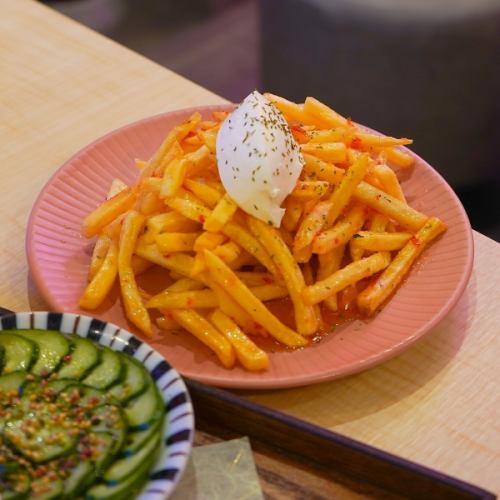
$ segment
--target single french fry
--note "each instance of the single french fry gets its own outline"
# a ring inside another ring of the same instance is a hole
[[[262,244],[247,230],[240,225],[234,222],[229,222],[222,228],[221,232],[227,236],[251,255],[253,256],[260,262],[274,275],[279,275],[278,268],[273,260],[269,255]]]
[[[326,218],[332,207],[332,201],[321,201],[313,209],[302,221],[295,235],[293,247],[295,253],[311,245],[314,239],[320,232],[326,222]]]
[[[216,309],[208,318],[232,345],[235,351],[238,361],[247,369],[253,371],[265,370],[269,364],[269,359],[267,353],[262,350],[252,341],[248,337],[229,316],[223,313],[220,309]]]
[[[218,301],[215,293],[209,289],[189,291],[179,292],[173,292],[168,289],[152,297],[146,304],[146,308],[171,309],[196,309],[213,308],[218,307]]]
[[[307,143],[301,145],[301,150],[305,155],[305,153],[316,156],[320,159],[331,162],[338,163],[344,162],[347,158],[347,146],[342,142],[334,142],[330,143]]]
[[[203,143],[208,148],[211,153],[215,153],[216,149],[216,132],[212,130],[200,130],[199,132],[198,130],[198,135]]]
[[[140,194],[137,203],[137,209],[141,214],[146,216],[154,214],[160,212],[164,208],[164,204],[156,192],[145,192]]]
[[[228,112],[222,111],[213,111],[212,114],[213,118],[218,122],[222,122],[226,119],[229,114]]]
[[[202,232],[197,238],[194,243],[194,251],[199,252],[204,249],[212,250],[221,245],[225,242],[227,238],[225,235],[218,233]]]
[[[345,245],[343,245],[325,254],[317,256],[319,264],[316,279],[318,281],[322,281],[330,276],[340,268],[344,254],[345,249]],[[337,293],[333,293],[323,301],[326,307],[332,311],[336,312],[338,309]]]
[[[360,182],[353,193],[353,197],[357,200],[365,204],[384,215],[396,221],[403,227],[407,229],[411,232],[415,232],[422,228],[428,219],[428,217],[395,198],[364,182]]]
[[[309,262],[311,258],[313,253],[312,250],[312,246],[311,244],[307,246],[297,250],[293,249],[293,256],[297,263],[302,264],[307,263]]]
[[[162,233],[155,236],[156,243],[160,251],[164,254],[174,252],[188,252],[194,250],[194,246],[196,239],[201,235],[200,231],[195,233]]]
[[[305,162],[303,169],[304,172],[308,177],[320,180],[326,181],[335,186],[340,183],[345,174],[344,169],[337,167],[310,154],[303,153],[303,157]]]
[[[199,281],[188,278],[181,277],[166,289],[171,292],[184,292],[197,290],[201,290],[205,288],[205,284]]]
[[[157,318],[156,319],[156,325],[162,330],[167,331],[178,330],[181,328],[178,324],[174,319],[167,316],[161,316]]]
[[[340,220],[331,228],[319,233],[314,240],[312,246],[312,252],[319,254],[324,254],[348,242],[356,232],[360,230],[366,218],[366,209],[360,204],[355,204],[349,211],[344,218]]]
[[[176,211],[170,211],[148,217],[146,221],[146,227],[148,232],[153,232],[155,235],[163,232],[194,232],[200,229],[199,222],[194,221],[185,217]]]
[[[326,128],[345,127],[349,126],[348,120],[332,109],[318,100],[312,97],[307,97],[304,103],[304,110],[306,113],[314,118],[314,124],[321,128]]]
[[[174,141],[157,166],[151,164],[146,168],[141,171],[140,179],[141,181],[151,176],[161,179],[163,176],[166,168],[169,163],[176,158],[180,158],[184,155],[184,151],[178,141]]]
[[[292,102],[282,97],[274,95],[270,93],[264,93],[265,97],[273,103],[276,108],[278,108],[285,117],[286,118],[297,121],[303,124],[310,124],[315,120],[304,112],[303,105]]]
[[[397,148],[381,148],[380,151],[383,152],[388,162],[393,165],[403,168],[407,168],[413,165],[415,161],[413,156]]]
[[[282,220],[281,224],[283,228],[290,232],[294,231],[301,218],[303,210],[303,203],[299,200],[294,199],[288,197],[285,201],[285,213]]]
[[[235,362],[235,354],[232,346],[228,340],[206,319],[194,310],[172,310],[172,315],[174,320],[187,331],[195,336],[199,340],[212,350],[217,356],[220,361],[225,368],[232,368]]]
[[[203,227],[206,231],[217,232],[221,230],[225,224],[230,221],[232,217],[238,208],[237,204],[226,194],[220,199],[220,200],[212,211],[210,215],[206,220]]]
[[[302,201],[314,200],[318,200],[324,196],[328,191],[329,187],[329,183],[325,181],[298,181],[290,196]]]
[[[303,335],[313,335],[317,330],[317,322],[315,313],[313,308],[305,305],[302,299],[302,293],[306,285],[301,271],[295,259],[275,228],[272,227],[252,217],[247,217],[247,223],[251,231],[259,241],[270,253],[274,262],[283,278],[288,289],[294,306],[295,318],[298,332]]]
[[[169,207],[182,215],[187,218],[198,222],[203,224],[210,215],[211,213],[210,209],[209,209],[200,203],[198,203],[189,198],[181,197],[174,197],[167,200],[166,203]]]
[[[398,253],[390,264],[385,270],[377,279],[358,295],[357,302],[358,308],[365,314],[370,315],[374,313],[378,308],[394,291],[399,284],[409,271],[412,265],[427,245],[443,232],[446,230],[446,225],[439,219],[432,217],[427,222],[418,232]]]
[[[326,217],[324,227],[328,228],[333,225],[342,211],[348,204],[357,186],[361,182],[367,171],[369,163],[367,155],[362,155],[348,168],[341,182],[330,197],[331,207]]]
[[[315,281],[312,267],[309,261],[302,266],[302,270],[304,278],[306,285],[312,285]],[[317,321],[318,330],[322,330],[324,325],[321,310],[320,304],[318,303],[313,306]]]
[[[380,181],[385,192],[403,202],[406,203],[406,200],[402,189],[395,172],[389,167],[387,165],[379,164],[374,167],[374,173]]]
[[[129,188],[127,188],[108,200],[104,202],[95,209],[84,219],[82,231],[83,235],[87,238],[91,238],[97,234],[120,215],[132,208],[136,200],[136,190]]]
[[[185,179],[189,164],[188,160],[184,158],[175,158],[166,166],[160,190],[160,197],[163,198],[174,196],[183,184]]]
[[[148,335],[152,335],[152,329],[150,317],[142,301],[131,265],[131,261],[137,239],[145,220],[143,216],[137,212],[133,211],[129,211],[123,222],[122,229],[120,235],[118,259],[118,271],[121,293],[127,318],[142,331]]]
[[[408,145],[413,143],[413,140],[405,138],[396,138],[388,136],[369,133],[365,132],[357,131],[354,134],[354,138],[357,142],[357,149],[368,149],[377,147],[380,148],[391,147],[401,145]]]
[[[241,256],[243,252],[243,249],[233,241],[230,241],[213,249],[214,254],[216,255],[229,265],[229,264],[233,262]],[[213,234],[218,234],[216,233],[210,233]]]
[[[359,231],[353,235],[352,244],[357,248],[372,251],[392,251],[401,249],[412,237],[412,233],[400,232],[389,233],[385,232]]]
[[[173,128],[168,134],[152,158],[149,163],[153,171],[158,167],[169,150],[173,146],[175,142],[178,142],[186,137],[196,126],[201,120],[201,116],[197,111],[185,122]]]
[[[347,128],[341,127],[339,128],[333,128],[320,130],[316,130],[309,132],[310,143],[321,143],[340,142],[349,143],[354,136],[355,132],[354,128]]]
[[[209,285],[216,293],[219,301],[219,306],[222,311],[231,318],[242,328],[245,333],[258,336],[267,337],[268,335],[267,331],[248,314],[225,290],[210,278],[204,278]]]
[[[99,268],[86,288],[79,302],[80,307],[91,310],[96,309],[103,301],[109,292],[115,282],[118,271],[118,248],[115,241],[109,239],[108,243],[106,255]]]
[[[384,252],[382,253],[376,253],[370,256],[349,264],[335,272],[327,278],[321,281],[317,281],[314,285],[308,286],[303,293],[303,299],[307,304],[314,305],[324,300],[333,294],[342,290],[348,286],[356,283],[360,280],[372,275],[380,271],[388,266],[391,260],[389,253]]]
[[[205,204],[210,208],[214,208],[219,202],[224,195],[217,189],[208,183],[193,179],[187,179],[185,182],[185,187],[195,195]]]
[[[222,287],[230,287],[233,298],[252,318],[260,324],[277,340],[290,347],[300,347],[306,345],[307,341],[303,337],[292,330],[279,321],[250,290],[222,260],[208,250],[205,250],[205,259],[212,278],[215,281]]]
[[[101,266],[106,256],[111,242],[111,238],[104,234],[98,237],[94,246],[90,264],[89,269],[89,283],[94,278]]]
[[[138,245],[135,250],[135,253],[139,256],[162,267],[180,274],[186,277],[191,277],[191,270],[194,262],[194,258],[184,253],[175,253],[167,255],[163,255],[155,244],[150,245]]]
[[[170,287],[164,291],[152,297],[146,304],[146,308],[177,309],[201,309],[218,307],[219,305],[215,292],[209,289],[180,292],[172,292]],[[287,297],[287,290],[282,286],[274,284],[266,284],[250,288],[250,291],[261,301],[265,301]]]

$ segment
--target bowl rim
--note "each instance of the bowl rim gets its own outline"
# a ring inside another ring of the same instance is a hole
[[[99,345],[108,347],[117,352],[124,352],[140,362],[152,377],[165,403],[164,427],[160,455],[150,472],[148,480],[136,497],[141,500],[162,500],[170,496],[181,479],[185,470],[192,450],[195,427],[194,412],[190,395],[182,377],[156,349],[126,329],[113,323],[90,316],[67,312],[29,311],[25,312],[10,312],[0,315],[0,333],[4,331],[25,329],[46,330],[54,330],[66,334],[75,334],[88,339]],[[144,359],[140,359],[139,352]]]

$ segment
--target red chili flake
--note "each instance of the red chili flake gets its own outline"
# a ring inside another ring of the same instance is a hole
[[[421,243],[421,241],[415,236],[413,236],[410,240],[412,244],[416,245],[414,246],[419,246]]]
[[[272,278],[270,277],[265,276],[264,278],[263,276],[263,279],[264,283],[268,284],[272,284],[274,282]]]
[[[353,127],[354,125],[351,117],[347,117],[347,126],[349,127]]]
[[[63,358],[63,361],[67,363],[71,361],[72,360],[72,356],[68,354],[69,355],[65,355]]]
[[[360,149],[362,145],[362,142],[360,138],[356,137],[352,139],[350,146],[353,149]]]
[[[188,298],[187,301],[188,308],[189,307],[191,308],[193,306],[194,302],[192,298]]]
[[[203,224],[205,221],[205,217],[202,215],[201,214],[198,218],[198,221]]]

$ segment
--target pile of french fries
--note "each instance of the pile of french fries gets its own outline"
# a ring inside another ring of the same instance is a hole
[[[114,180],[106,200],[85,218],[82,234],[88,238],[97,237],[90,265],[89,282],[80,300],[80,307],[92,310],[101,304],[118,279],[127,318],[147,335],[152,335],[152,308],[162,313],[155,321],[162,331],[183,329],[196,337],[215,353],[224,367],[232,368],[238,360],[247,370],[263,370],[269,366],[268,354],[254,342],[256,336],[270,335],[278,342],[291,348],[305,347],[312,337],[327,329],[323,318],[326,310],[338,311],[340,297],[349,289],[351,301],[363,316],[373,315],[399,285],[425,247],[447,228],[441,220],[418,212],[407,204],[395,170],[411,167],[414,158],[399,147],[413,141],[368,133],[314,98],[307,98],[303,104],[297,104],[271,94],[265,94],[285,117],[302,152],[305,165],[295,188],[284,202],[286,210],[280,229],[275,228],[243,212],[225,192],[220,180],[215,154],[218,129],[228,114],[214,111],[212,120],[203,120],[199,112],[171,130],[152,158],[147,161],[135,160],[141,174],[133,187]],[[162,292],[152,296],[139,288],[136,276],[154,266],[168,269],[171,278]],[[265,306],[267,301],[289,297],[295,321],[295,329],[288,327]]]

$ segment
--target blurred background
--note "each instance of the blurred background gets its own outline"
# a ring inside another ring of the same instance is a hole
[[[500,0],[325,0],[46,0],[51,7],[234,102],[238,102],[254,89],[269,91],[300,102],[308,95],[313,95],[354,120],[391,135],[411,137],[416,141],[411,148],[435,167],[459,195],[476,230],[500,242]]]

